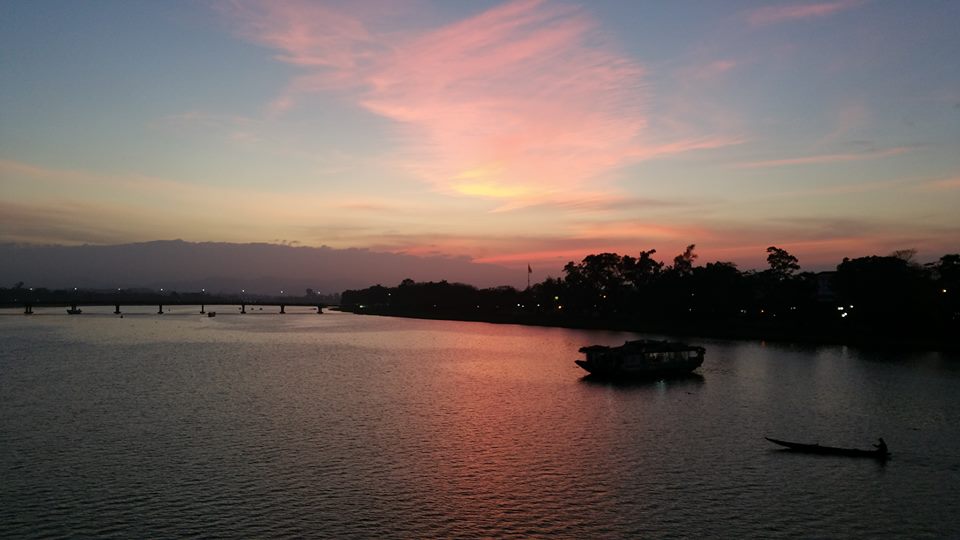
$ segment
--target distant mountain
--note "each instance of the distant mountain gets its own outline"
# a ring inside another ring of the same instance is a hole
[[[208,242],[200,243],[173,240],[102,246],[93,245],[73,246],[0,243],[0,287],[10,287],[21,280],[26,286],[55,288],[76,287],[86,288],[143,287],[188,291],[205,288],[210,292],[235,292],[245,288],[248,292],[269,294],[285,290],[293,294],[302,294],[308,287],[320,293],[339,293],[346,289],[367,287],[374,284],[397,285],[401,280],[465,282],[482,287],[505,285],[519,286],[526,280],[526,273],[494,265],[473,263],[466,257],[424,257],[356,249],[336,249],[328,247],[297,247],[261,243],[241,244]]]

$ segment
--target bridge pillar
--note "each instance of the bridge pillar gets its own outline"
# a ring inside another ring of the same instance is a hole
[[[241,314],[246,314],[245,305],[246,304],[241,304]]]
[[[161,304],[159,304],[158,312],[156,313],[160,314],[164,314],[163,309],[163,305]]]
[[[114,314],[121,314],[120,305],[119,303],[115,305],[115,309]]]
[[[285,306],[286,305],[282,304],[280,306],[280,314],[285,314]]]

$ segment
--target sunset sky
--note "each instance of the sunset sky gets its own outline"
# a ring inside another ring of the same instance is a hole
[[[697,243],[700,261],[732,260],[745,269],[763,266],[767,245],[786,247],[808,269],[832,267],[844,258],[916,248],[924,261],[960,248],[960,1],[695,2],[427,1],[340,2],[2,1],[0,5],[0,242],[108,244],[179,238],[190,241],[267,242],[457,256],[557,275],[564,262],[605,250],[634,255],[652,247],[668,262],[688,244]]]

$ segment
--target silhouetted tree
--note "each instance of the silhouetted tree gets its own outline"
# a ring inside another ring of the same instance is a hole
[[[686,276],[692,273],[694,260],[699,256],[694,253],[695,244],[691,244],[686,247],[684,252],[674,258],[674,263],[672,267],[673,271],[680,276]]]
[[[770,246],[766,250],[768,254],[767,259],[772,274],[779,280],[787,279],[800,269],[797,258],[785,250],[774,246]]]
[[[636,260],[631,257],[622,257],[615,253],[602,253],[586,256],[579,265],[569,262],[564,268],[566,290],[565,294],[568,310],[576,309],[593,317],[608,317],[620,311],[628,304],[632,294],[633,286],[628,277],[629,272],[636,264]]]
[[[901,250],[896,250],[891,253],[890,256],[891,257],[899,259],[911,265],[917,253],[917,249],[903,249]]]
[[[938,262],[933,264],[932,268],[935,274],[937,281],[946,285],[960,284],[960,254],[948,254],[941,257]]]
[[[870,256],[854,259],[846,259],[838,266],[835,280],[842,305],[850,314],[850,323],[862,328],[881,329],[896,329],[903,332],[921,327],[929,317],[933,290],[920,267],[903,257],[889,256]]]
[[[939,299],[938,303],[940,307],[941,319],[946,326],[945,331],[956,333],[960,331],[957,327],[960,323],[960,254],[948,254],[941,257],[938,262],[932,265],[932,273],[935,279],[936,293]]]
[[[640,256],[636,259],[625,257],[623,274],[626,280],[633,284],[637,288],[641,288],[654,282],[659,276],[662,271],[664,264],[651,258],[656,251],[655,248],[647,251],[641,251]]]
[[[738,313],[744,303],[749,297],[749,293],[745,288],[745,280],[743,275],[732,262],[721,262],[717,261],[694,269],[693,274],[694,284],[691,293],[688,310],[692,308],[694,312],[700,315],[704,314],[717,315],[733,315]]]
[[[690,245],[667,267],[652,258],[655,250],[641,251],[638,258],[610,253],[589,254],[579,263],[567,262],[562,279],[549,278],[522,291],[506,286],[480,290],[465,284],[442,282],[418,283],[406,278],[395,288],[376,287],[343,293],[340,304],[363,312],[512,322],[635,329],[682,329],[686,331],[717,331],[731,335],[815,337],[905,338],[942,337],[960,333],[960,254],[950,254],[923,267],[913,262],[915,252],[906,249],[885,257],[875,256],[844,260],[832,275],[831,296],[818,296],[819,275],[800,271],[798,259],[776,245],[767,248],[768,270],[741,272],[733,262],[716,261],[694,268],[695,244]]]

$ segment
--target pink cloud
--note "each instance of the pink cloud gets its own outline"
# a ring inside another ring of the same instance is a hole
[[[334,72],[350,72],[357,69],[361,62],[371,54],[368,48],[377,46],[373,36],[357,18],[339,9],[314,2],[250,2],[238,1],[227,4],[224,8],[240,25],[240,34],[282,52],[277,59],[287,63],[308,67],[322,67]]]
[[[838,140],[846,136],[851,132],[861,128],[869,118],[870,114],[865,104],[860,101],[846,104],[834,112],[834,129],[822,138],[821,142],[828,142]]]
[[[863,5],[864,0],[839,0],[831,2],[802,3],[782,5],[771,5],[762,7],[752,11],[748,15],[749,22],[754,25],[764,25],[804,19],[821,18]]]
[[[504,254],[474,259],[473,262],[484,264],[496,264],[511,267],[522,267],[528,264],[538,266],[534,270],[542,275],[544,273],[551,274],[557,277],[561,275],[559,271],[565,261],[579,261],[589,253],[616,252],[616,247],[596,247],[591,250],[587,250],[583,248],[577,248],[550,250],[538,250]]]
[[[887,149],[855,153],[827,154],[784,159],[746,162],[738,164],[739,167],[748,168],[755,168],[829,163],[881,158],[902,154],[914,149],[910,147],[895,147]]]
[[[919,188],[923,191],[947,191],[960,190],[960,176],[956,177],[950,178],[923,183]]]
[[[578,7],[537,0],[515,0],[443,27],[416,33],[376,32],[376,16],[309,3],[243,3],[231,13],[240,23],[243,36],[280,51],[277,59],[303,68],[303,72],[271,106],[276,113],[289,109],[311,92],[336,91],[367,110],[392,121],[399,145],[393,163],[432,184],[441,191],[507,202],[501,210],[532,204],[559,193],[597,192],[604,174],[628,163],[663,155],[730,144],[728,140],[697,138],[651,142],[647,128],[646,95],[643,66],[617,52],[590,15]]]
[[[686,227],[670,226],[654,223],[642,223],[628,220],[626,221],[617,221],[599,222],[582,225],[575,236],[581,238],[627,239],[636,240],[640,239],[648,241],[664,239],[679,239],[702,238],[709,236],[710,232],[705,229],[697,227]]]

